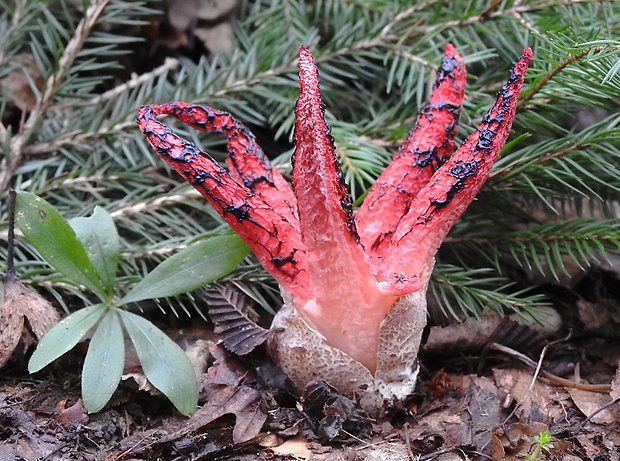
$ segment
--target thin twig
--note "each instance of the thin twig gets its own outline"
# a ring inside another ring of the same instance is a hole
[[[493,11],[484,10],[481,14],[474,15],[462,20],[456,20],[446,21],[441,23],[428,26],[419,30],[418,35],[425,35],[436,31],[440,29],[446,29],[473,25],[485,20],[498,19],[496,18],[518,15],[543,9],[553,6],[564,6],[576,4],[599,3],[603,2],[610,3],[615,0],[567,0],[558,4],[556,0],[552,0],[529,4],[518,4],[508,9]]]
[[[8,209],[8,240],[7,245],[6,268],[6,282],[16,279],[16,276],[14,262],[14,245],[15,235],[14,231],[15,223],[15,214],[16,192],[12,188],[9,192]]]
[[[620,402],[620,398],[617,398],[604,405],[596,410],[591,414],[583,421],[579,424],[579,429],[583,428],[590,420],[598,414],[603,411]]]
[[[530,385],[528,389],[528,392],[532,390],[537,379],[540,373],[542,368],[542,364],[548,348],[548,345],[545,345],[539,357]]]
[[[20,129],[19,133],[11,138],[10,153],[0,165],[0,190],[4,190],[8,185],[16,168],[23,162],[25,146],[38,128],[51,104],[58,89],[90,34],[96,22],[109,2],[109,0],[100,0],[91,4],[86,11],[83,18],[76,28],[75,34],[68,42],[63,53],[58,62],[58,68],[55,73],[49,76],[45,84],[44,89],[37,103]]]
[[[611,389],[611,384],[583,384],[574,382],[545,371],[541,370],[540,375],[552,383],[562,386],[594,392],[609,392]],[[487,348],[503,352],[517,359],[535,369],[537,366],[536,362],[523,354],[509,347],[495,343],[491,343],[486,346]]]
[[[598,46],[584,50],[576,54],[569,57],[555,67],[540,80],[522,99],[520,103],[522,105],[530,101],[549,81],[563,70],[575,62],[578,61],[589,54],[596,54],[604,52],[610,53],[620,49],[620,45],[608,48]]]
[[[541,165],[553,160],[564,157],[570,154],[584,150],[591,146],[591,142],[579,143],[571,142],[568,146],[557,151],[549,152],[541,155],[532,162],[532,165]],[[512,163],[494,171],[489,175],[489,180],[494,180],[510,173],[514,174],[514,170],[519,166],[516,161]],[[512,183],[508,183],[503,186],[506,187],[510,187]]]
[[[69,40],[61,57],[58,63],[58,68],[56,72],[48,78],[45,85],[45,89],[41,97],[38,110],[39,114],[36,114],[36,118],[44,114],[51,103],[58,88],[64,79],[65,74],[69,71],[75,60],[91,33],[92,29],[110,0],[100,0],[90,5],[86,11],[83,18],[76,28],[75,35]],[[31,122],[32,114],[27,123],[37,124],[37,119]]]
[[[554,68],[543,77],[522,99],[520,103],[522,105],[531,100],[551,79],[571,64],[577,61],[588,54],[592,51],[597,52],[601,50],[601,46],[594,49],[595,50],[589,49],[585,50],[577,54],[570,56]]]
[[[180,63],[179,59],[167,57],[162,65],[149,72],[139,75],[133,75],[130,80],[102,94],[91,99],[87,104],[95,104],[112,99],[123,93],[129,89],[135,88],[171,70],[175,70],[179,67]]]
[[[199,199],[200,195],[193,189],[187,189],[186,193],[164,196],[158,198],[149,202],[132,203],[121,206],[110,214],[111,218],[130,217],[142,213],[147,210],[151,211],[156,210],[165,206],[181,204],[188,204],[188,199],[195,198]]]
[[[77,130],[63,134],[55,139],[44,143],[22,146],[22,156],[43,155],[54,152],[63,147],[69,145],[74,145],[84,141],[95,139],[99,137],[108,137],[111,132],[118,132],[136,128],[133,119],[132,121],[116,124],[114,130],[99,130],[95,133],[87,133]],[[134,76],[128,81],[90,100],[85,104],[92,105],[115,98],[127,90],[134,88],[167,72],[175,69],[179,66],[180,61],[174,58],[166,58],[164,64],[149,72],[138,76]],[[61,109],[75,105],[76,103],[61,105],[56,105],[53,109]]]

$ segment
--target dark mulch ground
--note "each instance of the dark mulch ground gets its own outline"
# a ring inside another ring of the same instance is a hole
[[[535,369],[516,358],[512,349],[467,351],[459,340],[448,349],[427,347],[418,393],[381,418],[369,418],[353,402],[320,383],[312,383],[305,397],[296,397],[288,390],[285,378],[269,361],[260,347],[244,359],[230,354],[204,329],[184,330],[184,343],[209,366],[201,376],[200,410],[188,418],[178,415],[164,397],[141,391],[130,373],[103,412],[87,415],[79,399],[80,370],[85,350],[76,349],[36,375],[27,375],[25,357],[17,357],[6,365],[0,379],[0,461],[29,460],[81,460],[114,461],[145,460],[291,460],[295,459],[356,460],[462,459],[521,459],[533,449],[535,436],[548,430],[553,436],[551,453],[542,452],[540,459],[616,461],[620,455],[620,405],[597,411],[612,401],[609,391],[620,356],[619,330],[620,308],[616,291],[619,282],[613,272],[597,269],[571,289],[554,287],[563,322],[545,353],[544,368],[547,378],[534,379]],[[524,337],[523,329],[503,322],[502,334],[493,338],[504,345],[510,336]],[[465,336],[478,326],[466,324],[461,328]],[[540,348],[526,351],[536,360],[540,354]],[[575,384],[563,386],[558,377]],[[536,348],[529,342],[521,348]],[[519,340],[510,346],[519,349]],[[596,388],[588,383],[604,383]]]

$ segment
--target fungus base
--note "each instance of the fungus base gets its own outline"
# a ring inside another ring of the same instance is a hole
[[[331,347],[313,330],[305,323],[291,302],[290,298],[284,293],[285,304],[273,320],[268,345],[271,356],[282,368],[300,394],[311,380],[321,379],[342,393],[355,395],[359,400],[362,407],[371,414],[375,414],[386,405],[396,400],[401,400],[413,392],[416,382],[419,369],[417,357],[426,320],[426,284],[424,288],[402,297],[397,301],[381,324],[380,333],[377,371],[373,376],[367,368],[338,349]]]

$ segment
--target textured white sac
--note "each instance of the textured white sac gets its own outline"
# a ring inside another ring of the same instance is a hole
[[[284,294],[285,304],[276,315],[273,321],[268,342],[268,348],[272,358],[280,365],[300,394],[310,381],[320,379],[344,394],[352,395],[359,400],[361,407],[370,414],[377,414],[386,406],[397,400],[402,400],[413,392],[416,383],[419,367],[417,358],[423,331],[426,324],[426,286],[422,290],[400,297],[380,325],[379,349],[377,359],[377,370],[374,377],[367,368],[340,350],[329,346],[324,339],[305,323],[291,302],[290,298]]]

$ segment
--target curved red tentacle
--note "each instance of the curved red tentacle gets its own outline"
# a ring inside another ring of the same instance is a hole
[[[291,213],[284,215],[280,213],[268,202],[235,179],[209,155],[199,150],[194,144],[183,139],[176,135],[164,124],[155,117],[165,112],[171,105],[161,106],[141,106],[137,117],[138,125],[157,154],[173,168],[203,196],[248,245],[262,264],[287,291],[301,302],[305,302],[309,297],[309,286],[305,247],[302,242],[297,219]]]
[[[299,66],[300,95],[296,107],[295,140],[296,144],[293,166],[293,186],[297,197],[302,238],[307,250],[307,259],[315,300],[300,311],[301,317],[328,339],[329,344],[342,350],[371,369],[375,368],[379,325],[396,299],[381,292],[358,239],[353,216],[348,189],[344,183],[329,128],[324,118],[324,107],[320,96],[318,73],[311,54],[305,47],[300,48]]]
[[[262,198],[280,214],[292,223],[297,223],[297,206],[295,196],[287,181],[271,163],[256,141],[255,137],[243,124],[239,122],[229,113],[201,105],[178,102],[172,102],[161,105],[151,105],[152,109],[159,115],[166,114],[171,115],[186,124],[200,131],[212,131],[226,136],[228,156],[226,160],[229,172],[234,179]]]
[[[528,47],[513,69],[508,80],[499,92],[496,103],[484,117],[480,126],[457,150],[450,158],[433,176],[431,180],[419,193],[412,203],[408,213],[403,217],[391,239],[386,262],[386,270],[411,274],[421,277],[428,276],[433,264],[433,258],[439,247],[451,228],[473,200],[488,177],[492,167],[498,158],[509,134],[516,111],[517,102],[532,53]]]
[[[466,79],[466,66],[453,46],[448,44],[445,49],[444,57],[436,78],[430,100],[421,112],[405,141],[395,155],[391,163],[377,179],[356,214],[356,219],[361,239],[372,262],[376,266],[381,264],[381,259],[385,257],[390,245],[390,238],[395,231],[401,218],[407,213],[412,202],[418,193],[428,182],[437,169],[443,165],[454,149],[454,142],[463,102]]]

